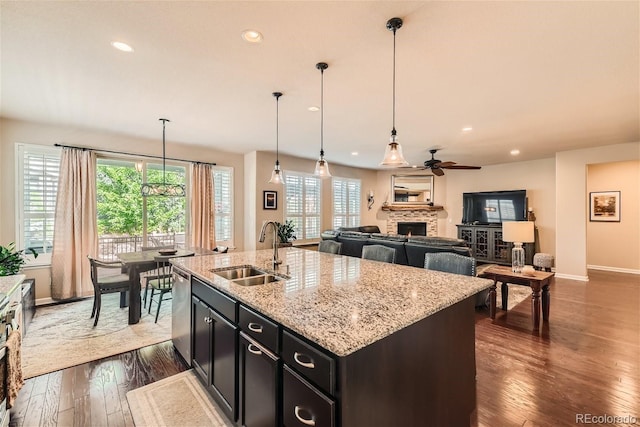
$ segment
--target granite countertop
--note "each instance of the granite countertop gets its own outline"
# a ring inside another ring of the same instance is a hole
[[[15,275],[5,276],[0,276],[0,304],[4,299],[5,297],[13,293],[18,287],[26,277],[24,274],[19,274]]]
[[[414,323],[493,285],[491,280],[426,270],[409,266],[390,264],[296,248],[280,248],[279,253],[282,264],[278,273],[287,273],[290,278],[264,285],[246,287],[238,285],[214,274],[209,270],[249,264],[268,270],[273,251],[270,249],[174,259],[174,264],[185,269],[241,302],[305,337],[338,356],[346,356]]]

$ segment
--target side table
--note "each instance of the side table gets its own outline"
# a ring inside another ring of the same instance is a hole
[[[543,321],[549,321],[549,286],[555,273],[543,271],[535,271],[528,275],[512,272],[511,267],[501,266],[492,266],[484,271],[480,276],[486,278],[492,279],[494,283],[490,290],[490,317],[495,320],[496,310],[496,286],[498,281],[503,282],[503,288],[507,284],[514,284],[532,287],[532,317],[534,330],[539,330],[541,305],[542,298],[542,315]]]

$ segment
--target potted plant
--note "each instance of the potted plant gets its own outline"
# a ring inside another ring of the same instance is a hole
[[[23,254],[25,250],[15,250],[15,241],[6,246],[0,246],[0,276],[6,276],[18,274],[19,271],[26,262]],[[31,247],[27,251],[36,257],[39,255]]]
[[[288,220],[283,223],[276,222],[278,229],[279,246],[291,246],[291,241],[296,240],[295,231],[295,226],[293,220]]]

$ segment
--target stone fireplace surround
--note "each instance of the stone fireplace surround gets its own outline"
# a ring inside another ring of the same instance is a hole
[[[397,234],[398,226],[397,227],[398,222],[426,222],[427,226],[427,236],[437,236],[437,211],[433,210],[427,210],[423,208],[410,209],[406,209],[397,210],[389,209],[387,221],[387,227],[386,232],[389,234]]]

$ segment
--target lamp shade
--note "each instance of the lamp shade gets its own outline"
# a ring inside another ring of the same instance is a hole
[[[505,242],[529,243],[534,242],[534,222],[528,221],[506,221],[502,223],[502,234],[503,232],[502,240]]]

